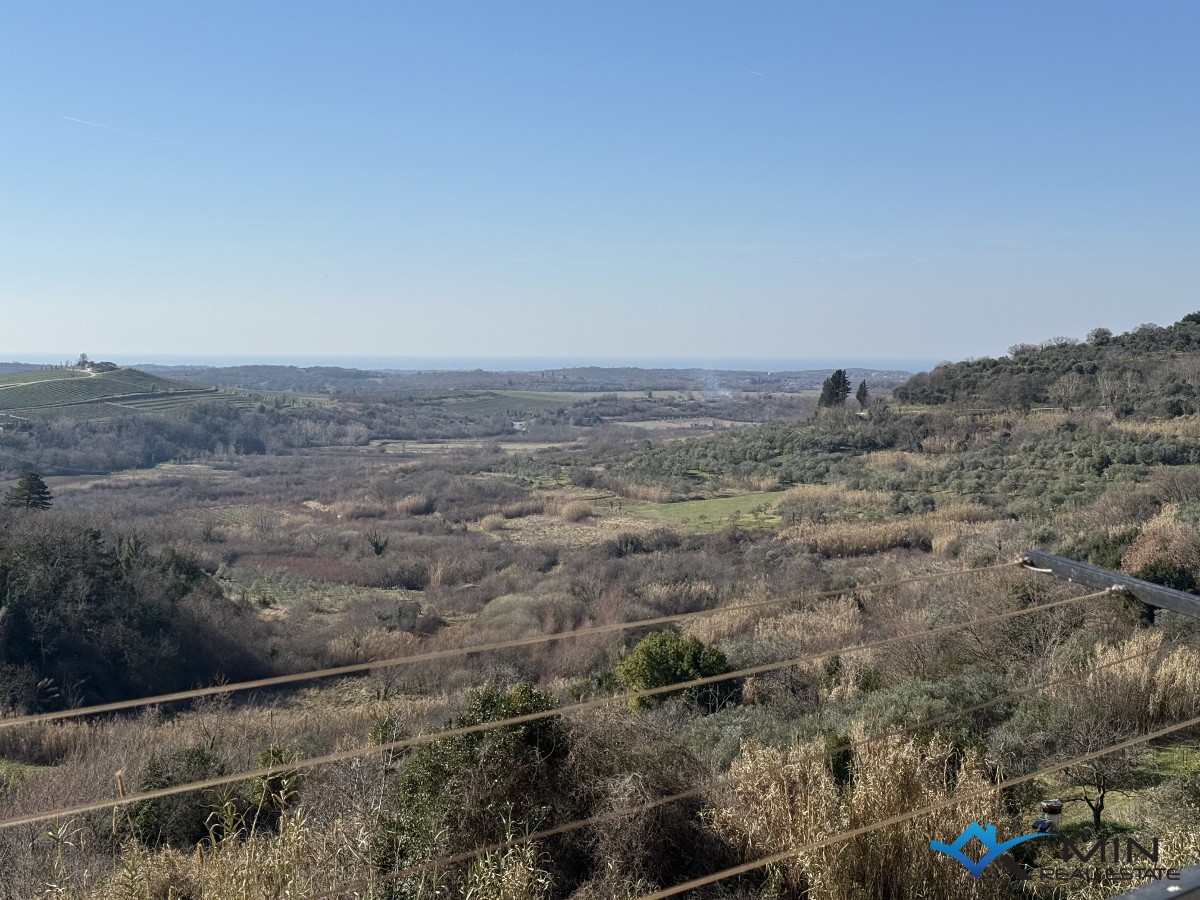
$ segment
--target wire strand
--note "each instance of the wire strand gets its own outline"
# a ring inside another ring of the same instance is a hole
[[[350,891],[425,873],[461,862],[470,861],[484,856],[607,822],[645,813],[663,806],[704,795],[728,780],[729,776],[723,775],[710,784],[652,800],[636,806],[626,807],[552,827],[526,835],[393,871],[377,877],[358,879],[341,887],[312,896],[308,900],[331,900]],[[1161,652],[1158,646],[1098,666],[1082,669],[1073,674],[1003,694],[981,703],[918,722],[900,729],[870,736],[845,747],[825,751],[830,756],[842,749],[853,752],[884,742],[899,739],[924,729],[1028,695],[1076,681],[1117,665]]]
[[[1019,560],[985,567],[933,573],[874,584],[694,611],[619,623],[593,626],[562,632],[449,649],[252,680],[168,693],[65,710],[0,719],[1,729],[113,712],[146,706],[292,684],[307,681],[454,658],[479,653],[532,646],[572,638],[595,636],[639,628],[676,623],[696,617],[724,612],[740,612],[788,603],[836,597],[856,591],[877,590],[959,575],[969,575],[1023,566]]]
[[[349,749],[315,757],[158,789],[129,794],[122,798],[91,802],[40,813],[19,816],[0,820],[0,828],[14,827],[62,817],[110,809],[123,805],[227,785],[254,778],[264,778],[277,774],[405,749],[453,737],[462,736],[584,711],[613,704],[673,693],[692,688],[784,669],[805,662],[816,662],[841,654],[875,649],[918,638],[932,637],[962,629],[1001,622],[1028,615],[1060,608],[1069,604],[1111,595],[1111,589],[1100,591],[985,617],[863,643],[855,646],[758,665],[720,674],[652,688],[588,700],[500,720],[420,734],[389,743]]]
[[[1200,716],[1185,721],[1053,764],[1018,777],[1007,779],[987,788],[921,807],[871,824],[846,831],[791,849],[723,870],[679,885],[640,896],[637,900],[660,900],[796,857],[802,854],[928,815],[974,800],[983,798],[996,791],[1022,784],[1071,766],[1077,765],[1190,728],[1200,725]]]

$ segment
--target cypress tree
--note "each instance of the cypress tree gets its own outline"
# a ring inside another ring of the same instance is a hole
[[[819,404],[824,407],[841,407],[852,392],[848,377],[845,369],[837,369],[823,383],[822,390],[819,400]]]
[[[39,475],[31,471],[24,471],[17,482],[5,495],[3,499],[3,505],[10,507],[41,510],[49,509],[53,499],[51,492]]]

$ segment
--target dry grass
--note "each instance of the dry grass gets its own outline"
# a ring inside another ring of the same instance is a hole
[[[949,457],[914,452],[894,450],[882,450],[866,453],[860,459],[867,469],[903,472],[911,470],[918,471],[941,471],[949,462]]]
[[[1140,730],[1148,730],[1166,723],[1188,719],[1196,715],[1200,705],[1200,651],[1182,646],[1163,651],[1163,634],[1157,631],[1142,630],[1118,646],[1097,648],[1094,667],[1109,666],[1090,675],[1088,682],[1089,692],[1096,696],[1103,696],[1112,716]],[[1119,663],[1123,658],[1142,653],[1148,654]]]
[[[500,513],[492,513],[483,517],[480,522],[480,528],[486,532],[497,532],[503,530],[505,525],[506,519],[504,515]]]
[[[973,529],[964,529],[963,525],[980,525],[994,520],[994,514],[983,506],[963,503],[943,507],[933,512],[888,522],[859,522],[803,523],[783,529],[778,536],[785,542],[800,544],[810,551],[829,557],[863,556],[901,548],[929,550],[946,550],[954,539]]]
[[[1138,535],[1124,553],[1122,559],[1122,568],[1129,572],[1136,572],[1151,562],[1161,560],[1177,566],[1193,569],[1200,560],[1200,540],[1194,526],[1177,521],[1178,507],[1174,504],[1166,504],[1159,513],[1143,525]]]
[[[378,501],[364,499],[362,500],[339,500],[329,505],[329,511],[339,519],[353,520],[358,519],[369,519],[384,518],[387,514],[388,510],[386,506]]]
[[[780,495],[780,503],[798,503],[832,501],[841,506],[862,508],[887,506],[891,496],[885,491],[852,490],[840,483],[833,484],[797,484]]]
[[[783,751],[747,744],[731,769],[728,784],[707,814],[715,829],[735,844],[746,858],[757,858],[782,852],[834,834],[980,789],[987,784],[984,766],[971,750],[963,754],[955,777],[956,752],[950,744],[937,739],[925,744],[892,742],[871,744],[853,754],[851,783],[839,784],[832,773],[823,743],[818,742]],[[817,849],[779,865],[790,896],[805,896],[815,900],[950,900],[966,897],[1001,897],[1005,879],[985,876],[977,885],[959,865],[929,853],[930,837],[950,841],[971,821],[1002,823],[1008,818],[997,795],[989,795],[893,827],[872,832],[854,840]]]
[[[1128,419],[1115,420],[1111,423],[1113,428],[1123,431],[1140,435],[1169,436],[1191,439],[1200,438],[1200,415],[1189,415],[1164,420],[1136,421]]]
[[[591,505],[583,501],[574,501],[565,504],[562,508],[559,514],[564,521],[571,523],[576,523],[581,522],[591,517],[593,513]]]
[[[914,521],[899,521],[883,523],[835,523],[823,524],[805,523],[787,528],[780,532],[780,538],[786,542],[800,545],[810,551],[829,557],[844,557],[868,555],[899,548],[932,549],[933,533],[927,526]]]
[[[405,632],[374,628],[374,629],[354,631],[334,637],[327,645],[325,658],[329,666],[339,666],[402,657],[416,653],[420,649],[419,640],[413,635]]]
[[[433,502],[426,496],[422,494],[410,494],[393,502],[392,506],[394,511],[400,515],[410,516],[427,515],[434,511]]]
[[[668,490],[656,485],[648,485],[614,479],[612,488],[616,494],[623,498],[640,502],[653,503],[669,503],[677,498]]]

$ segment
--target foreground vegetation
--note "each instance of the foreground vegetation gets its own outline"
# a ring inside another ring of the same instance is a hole
[[[1041,798],[1066,799],[1065,829],[1080,842],[1118,834],[1161,843],[1164,867],[1200,859],[1200,764],[1193,732],[1056,770],[1054,764],[1195,716],[1200,702],[1200,625],[1113,597],[1033,611],[1079,588],[1004,564],[1027,546],[1047,549],[1190,590],[1200,577],[1200,422],[1077,404],[1071,410],[916,410],[882,400],[816,411],[808,398],[791,419],[734,429],[637,429],[638,416],[685,420],[707,401],[752,421],[777,400],[598,395],[556,405],[485,390],[464,400],[440,394],[241,409],[196,405],[186,412],[105,420],[90,475],[56,474],[50,458],[82,460],[81,423],[49,419],[0,440],[10,460],[42,465],[53,505],[0,510],[0,707],[11,716],[232,680],[375,660],[702,611],[671,626],[627,629],[381,669],[369,675],[96,718],[0,728],[0,818],[115,796],[117,789],[144,790],[275,764],[280,772],[230,786],[0,831],[1,897],[193,898],[359,897],[630,898],[777,853],[784,861],[696,890],[691,896],[721,898],[1109,897],[1129,884],[1017,882],[998,864],[979,879],[928,849],[974,821],[995,823],[1006,837],[1027,832]],[[138,470],[119,471],[103,437],[118,427],[133,443],[175,435]],[[946,807],[856,839],[786,858],[785,850],[934,804]],[[533,721],[391,749],[395,741],[524,715]],[[351,762],[309,768],[299,760],[357,746],[372,750]],[[1028,615],[930,637],[924,630],[1025,609]],[[708,685],[630,702],[617,696],[697,678]],[[485,434],[504,425],[506,442],[445,440],[450,427]],[[925,574],[993,566],[976,574],[871,588]],[[1048,767],[1053,771],[1018,787],[988,792],[988,786]],[[597,824],[495,848],[583,818]],[[791,659],[798,662],[744,678],[727,673]],[[1020,862],[1055,864],[1035,841]],[[587,711],[555,713],[561,706],[608,699]],[[625,810],[683,794],[635,815]]]

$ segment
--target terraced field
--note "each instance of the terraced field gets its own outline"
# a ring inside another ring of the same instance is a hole
[[[199,384],[162,379],[134,369],[118,369],[113,371],[95,374],[66,370],[41,370],[0,377],[0,411],[36,410],[108,402],[118,403],[122,405],[144,403],[152,406],[180,402],[193,402],[196,398],[212,397],[218,393],[216,389]]]
[[[45,381],[76,378],[84,378],[88,376],[76,370],[68,369],[49,369],[30,370],[0,375],[0,388],[10,385],[17,385],[30,383],[36,381]]]

